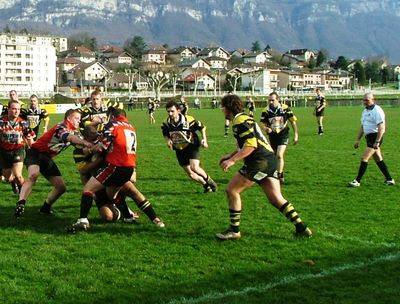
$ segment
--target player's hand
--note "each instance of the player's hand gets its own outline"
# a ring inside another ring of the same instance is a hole
[[[359,141],[356,141],[354,144],[354,148],[357,149],[359,146]]]
[[[230,158],[225,160],[224,159],[221,163],[220,161],[220,167],[224,170],[222,171],[227,172],[229,168],[235,164],[235,162]]]
[[[297,145],[299,141],[298,137],[294,137],[293,144],[293,145]]]
[[[173,142],[170,138],[167,142],[167,145],[169,149],[172,149],[173,147]]]
[[[83,145],[85,148],[89,148],[93,147],[93,143],[89,142],[85,140],[83,140]]]
[[[208,148],[208,143],[206,139],[202,139],[201,142],[201,146],[205,148]]]
[[[219,164],[220,166],[222,163],[222,162],[230,158],[231,156],[231,154],[227,154],[225,155],[220,159]]]

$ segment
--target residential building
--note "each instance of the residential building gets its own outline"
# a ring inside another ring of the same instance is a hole
[[[183,78],[184,86],[186,89],[190,90],[194,90],[197,82],[197,90],[214,90],[215,84],[215,80],[212,76],[208,74],[196,73],[192,73]]]
[[[239,48],[240,49],[236,49],[230,53],[230,58],[236,56],[234,57],[242,58],[245,54],[249,52],[249,51],[245,49]]]
[[[316,55],[314,51],[307,49],[294,49],[287,51],[285,54],[291,55],[299,59],[300,60],[307,62],[312,58],[316,58]]]
[[[249,52],[242,56],[244,64],[245,63],[263,63],[263,64],[269,61],[271,57],[271,55],[266,51],[262,51],[260,52]]]
[[[80,61],[75,59],[75,58],[66,57],[58,60],[57,60],[56,64],[57,68],[60,72],[64,71],[68,71],[70,70],[79,64],[83,62]]]
[[[211,57],[206,58],[206,60],[210,65],[211,69],[223,69],[227,68],[227,59],[220,57],[213,56]]]
[[[169,57],[172,61],[176,62],[180,62],[195,57],[195,53],[194,50],[188,47],[181,46],[176,48],[170,49],[167,52],[167,57]]]
[[[77,60],[82,62],[87,63],[95,62],[96,60],[96,53],[87,48],[83,46],[79,46],[65,52],[65,57],[73,58]]]
[[[57,85],[56,68],[56,63],[57,59],[56,55],[57,51],[63,49],[67,39],[49,36],[40,36],[17,34],[2,33],[0,36],[0,91],[6,92],[14,89],[20,93],[45,92],[53,92]]]
[[[183,69],[188,68],[194,68],[192,69],[200,68],[204,68],[210,71],[211,67],[210,63],[205,60],[201,58],[193,58],[191,59],[185,60],[178,64],[178,67]]]
[[[227,60],[231,59],[230,58],[230,53],[223,48],[221,47],[217,47],[213,48],[205,48],[200,51],[196,56],[199,58],[208,58],[213,56],[223,58]]]
[[[155,48],[149,48],[142,56],[142,62],[147,63],[151,63],[153,62],[159,64],[165,64],[166,60],[166,52],[165,48],[159,48],[153,47]]]
[[[81,63],[76,66],[72,69],[68,71],[67,76],[68,80],[78,80],[91,81],[100,80],[102,79],[109,74],[109,71],[99,62],[93,62],[89,63]]]
[[[303,89],[314,89],[318,87],[322,87],[324,86],[323,81],[321,74],[321,73],[308,72],[304,72],[303,75]]]
[[[287,70],[281,70],[278,75],[279,83],[279,88],[283,90],[302,90],[303,86],[304,86],[303,73],[297,71]]]
[[[271,74],[269,70],[267,69],[263,69],[261,70],[255,70],[250,72],[244,73],[242,73],[241,78],[241,88],[244,89],[249,89],[251,90],[254,86],[254,92],[256,92],[264,94],[268,94],[274,90],[271,86]]]
[[[110,63],[121,64],[132,65],[133,62],[132,57],[131,55],[124,51],[123,51],[119,53],[103,53],[102,55],[105,60]]]

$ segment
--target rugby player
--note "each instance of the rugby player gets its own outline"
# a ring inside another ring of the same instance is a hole
[[[243,103],[239,97],[235,95],[225,95],[220,102],[226,119],[232,120],[232,127],[233,133],[238,145],[238,150],[224,156],[220,159],[220,166],[225,172],[238,161],[243,160],[245,165],[232,178],[226,188],[230,217],[230,226],[226,231],[216,234],[216,237],[221,240],[231,240],[240,239],[241,235],[240,230],[240,221],[242,208],[241,193],[242,192],[256,183],[261,187],[271,204],[279,210],[289,220],[295,225],[295,234],[299,236],[312,237],[312,232],[302,220],[292,205],[282,195],[277,173],[277,160],[270,146],[262,133],[261,129],[252,117],[248,116],[243,112],[244,108]]]
[[[29,128],[28,122],[24,120],[20,117],[21,105],[17,100],[13,100],[8,103],[7,111],[8,113],[0,119],[0,158],[2,173],[6,181],[12,184],[12,188],[15,193],[18,193],[24,181],[22,174],[23,167],[23,163],[25,156],[25,144],[31,146],[34,141],[34,137],[35,135],[31,128]]]
[[[32,189],[41,173],[54,187],[48,195],[39,211],[44,214],[52,214],[51,207],[54,203],[66,190],[65,182],[59,169],[53,159],[56,156],[69,147],[71,143],[82,145],[90,148],[93,144],[82,139],[78,136],[81,113],[78,109],[69,109],[65,114],[64,121],[59,123],[54,126],[47,132],[42,135],[31,147],[27,152],[25,162],[28,172],[28,177],[22,185],[15,211],[15,217],[20,218],[24,212],[26,201],[31,193]]]
[[[284,167],[284,157],[287,146],[289,143],[289,131],[288,122],[290,122],[294,133],[294,137],[293,142],[295,146],[298,142],[298,134],[297,119],[290,108],[285,104],[281,104],[278,94],[276,92],[272,92],[269,96],[269,105],[264,110],[261,115],[261,121],[263,124],[263,129],[268,135],[270,144],[278,159],[278,176],[281,183],[283,183],[284,179],[283,173]]]
[[[175,101],[169,101],[166,105],[166,109],[168,116],[161,126],[163,136],[164,136],[168,148],[175,150],[177,159],[179,164],[191,179],[203,185],[204,192],[217,192],[217,185],[200,165],[200,147],[208,147],[206,132],[206,127],[199,121],[188,115],[182,115],[179,104]],[[201,131],[202,138],[200,141],[197,131]]]

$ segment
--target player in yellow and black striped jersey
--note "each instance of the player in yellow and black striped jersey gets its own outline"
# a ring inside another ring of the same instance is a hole
[[[215,192],[217,189],[217,185],[200,165],[200,147],[208,147],[206,132],[206,127],[202,123],[191,116],[182,114],[179,105],[176,101],[169,101],[166,105],[168,116],[162,124],[161,129],[164,137],[169,148],[175,150],[179,164],[191,179],[203,185],[205,193],[210,192]],[[200,139],[197,133],[199,130],[202,135],[202,139]]]
[[[242,206],[240,193],[255,183],[260,185],[271,204],[281,211],[295,226],[297,236],[312,237],[312,232],[301,219],[291,203],[288,202],[282,195],[280,186],[277,176],[277,159],[258,125],[253,118],[243,113],[244,109],[243,101],[236,95],[227,95],[222,98],[221,105],[226,119],[232,120],[232,124],[233,133],[239,148],[235,151],[222,157],[220,161],[220,166],[225,172],[238,161],[243,160],[244,165],[228,184],[226,190],[228,200],[230,216],[230,227],[225,231],[216,235],[219,240],[232,240],[241,238],[240,229],[240,221]]]
[[[317,87],[316,92],[317,95],[315,99],[315,104],[314,115],[316,116],[318,127],[318,135],[323,135],[324,133],[323,121],[325,109],[327,104],[325,97],[322,94],[320,89],[318,88]]]
[[[109,101],[105,104],[102,99],[102,95],[100,91],[95,90],[91,94],[91,101],[89,105],[84,106],[80,109],[82,113],[80,127],[82,132],[85,126],[91,125],[97,127],[97,131],[102,131],[104,126],[109,120],[108,110],[111,108],[118,108],[122,109],[124,104],[117,101]]]
[[[289,143],[289,132],[288,121],[291,125],[294,133],[293,143],[298,144],[298,137],[297,118],[287,104],[281,104],[278,94],[276,92],[272,92],[268,97],[269,103],[262,113],[261,116],[262,128],[268,135],[270,143],[278,159],[278,173],[280,181],[283,182],[284,156],[287,146]]]

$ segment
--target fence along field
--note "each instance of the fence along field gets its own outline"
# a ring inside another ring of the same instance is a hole
[[[0,285],[2,303],[75,303],[80,300],[89,303],[244,303],[332,303],[337,302],[396,303],[399,295],[397,277],[399,267],[398,186],[384,187],[382,177],[372,162],[360,188],[348,188],[347,183],[355,177],[363,145],[358,151],[351,148],[355,139],[362,107],[327,107],[324,136],[316,136],[317,127],[311,108],[295,108],[300,130],[300,143],[296,146],[289,146],[287,150],[284,194],[296,207],[313,230],[315,236],[309,240],[299,240],[292,237],[293,227],[265,200],[259,188],[253,187],[243,194],[242,239],[236,242],[216,242],[214,234],[226,228],[229,222],[224,187],[240,164],[225,174],[218,167],[219,156],[236,148],[232,137],[223,138],[223,118],[220,109],[189,110],[192,114],[207,125],[210,148],[202,151],[202,163],[221,187],[217,193],[202,194],[202,187],[190,181],[178,166],[173,152],[167,149],[161,134],[160,125],[166,114],[162,107],[156,111],[156,125],[149,125],[146,111],[133,111],[128,114],[138,133],[138,186],[149,199],[166,224],[165,230],[158,229],[142,215],[137,225],[119,223],[106,224],[100,221],[96,209],[91,209],[91,231],[74,235],[65,234],[64,227],[78,218],[81,185],[74,167],[70,149],[56,159],[67,181],[68,191],[54,206],[57,213],[52,217],[45,217],[37,212],[49,189],[47,182],[41,177],[27,204],[26,212],[19,222],[13,218],[14,205],[17,199],[6,184],[0,185],[3,196],[0,213],[0,242],[2,251]],[[387,132],[383,147],[386,161],[394,178],[400,181],[398,142],[399,134],[399,108],[385,107],[387,118]],[[61,115],[52,115],[51,124],[61,120]],[[260,117],[261,108],[257,108],[256,119]]]

